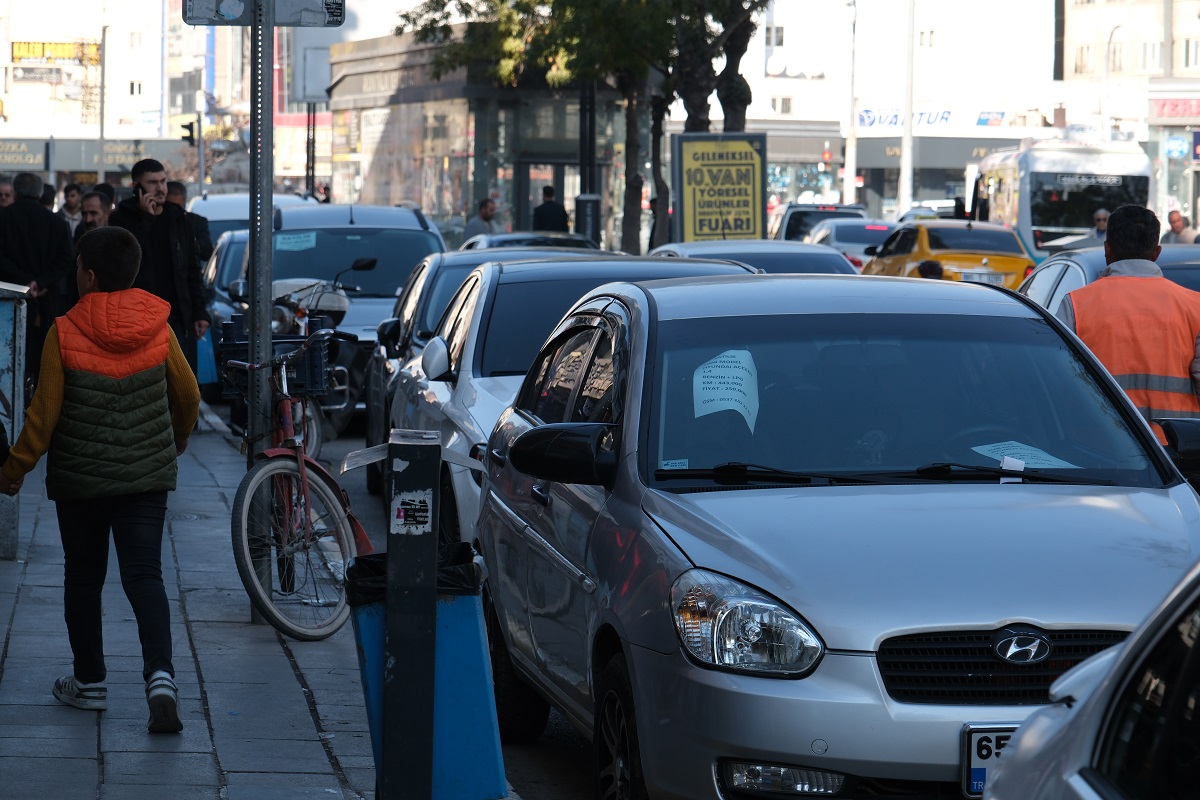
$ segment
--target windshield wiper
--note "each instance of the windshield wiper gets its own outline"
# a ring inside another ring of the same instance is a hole
[[[873,477],[866,477],[790,470],[742,462],[728,462],[709,468],[683,469],[657,469],[654,474],[655,480],[686,479],[710,479],[719,484],[745,484],[753,482],[783,483],[793,485],[810,485],[816,483],[830,484],[847,483],[875,483],[880,482]]]
[[[1016,470],[984,465],[974,465],[949,462],[936,462],[917,467],[911,474],[918,477],[953,481],[961,479],[967,480],[976,479],[982,476],[992,476],[1017,478],[1030,483],[1053,483],[1099,485],[1115,485],[1113,481],[1078,477],[1072,475]]]

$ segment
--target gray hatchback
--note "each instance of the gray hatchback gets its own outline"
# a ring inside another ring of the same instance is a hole
[[[489,631],[501,736],[510,741],[539,737],[551,703],[594,741],[598,796],[632,798],[979,796],[999,750],[993,744],[1048,700],[1050,683],[1084,658],[1124,639],[1200,553],[1200,500],[1114,381],[1045,309],[1009,292],[984,285],[850,276],[758,275],[610,284],[584,295],[549,338],[490,437],[476,538],[488,565]]]

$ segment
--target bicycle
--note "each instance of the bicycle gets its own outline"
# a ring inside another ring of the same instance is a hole
[[[338,630],[349,617],[345,586],[345,567],[354,556],[373,552],[364,529],[350,509],[348,497],[329,472],[306,452],[304,436],[297,436],[293,409],[304,410],[309,398],[301,391],[315,380],[327,381],[328,371],[323,349],[331,337],[349,336],[326,328],[307,337],[298,347],[259,364],[229,359],[225,362],[227,374],[269,369],[272,394],[272,445],[256,457],[258,461],[242,479],[234,500],[231,529],[236,567],[253,605],[274,628],[300,641],[323,640]],[[296,397],[289,392],[289,373],[296,385]]]

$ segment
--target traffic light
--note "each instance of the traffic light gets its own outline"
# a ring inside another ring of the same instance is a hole
[[[181,140],[185,141],[191,146],[196,146],[195,131],[195,122],[189,122],[180,126],[188,132],[185,135],[181,136]]]

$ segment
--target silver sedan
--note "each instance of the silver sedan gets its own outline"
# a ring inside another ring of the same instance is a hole
[[[1033,302],[984,285],[851,276],[761,275],[608,285],[584,297],[550,336],[489,439],[477,536],[486,562],[493,671],[502,738],[537,739],[551,703],[594,741],[598,796],[698,800],[749,796],[924,797],[979,796],[996,761],[997,743],[1049,698],[1049,685],[1072,665],[1124,639],[1200,553],[1200,500],[1116,384],[1074,337]]]

